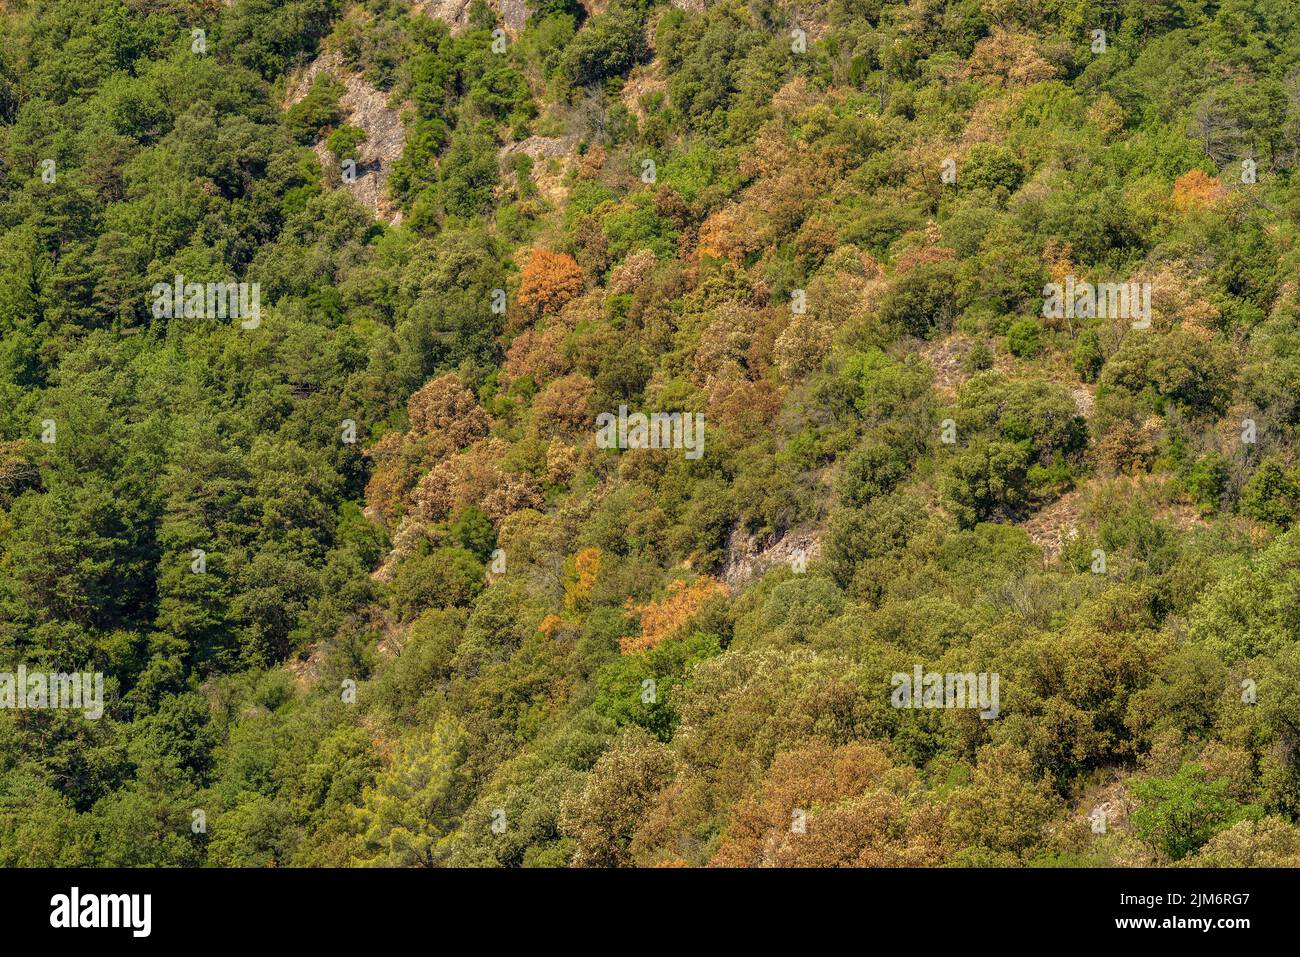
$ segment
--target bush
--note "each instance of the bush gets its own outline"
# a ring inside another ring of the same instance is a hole
[[[883,322],[920,338],[927,338],[936,329],[945,330],[951,327],[955,311],[954,287],[956,272],[952,262],[922,263],[896,281],[882,303],[880,317]]]
[[[991,189],[1003,188],[1009,193],[1015,191],[1019,186],[1024,174],[1023,166],[1011,150],[1004,146],[982,143],[975,146],[959,173],[958,184],[967,189]]]
[[[1243,487],[1241,497],[1241,511],[1254,519],[1284,528],[1289,527],[1300,514],[1300,484],[1295,471],[1287,469],[1278,457],[1271,456],[1262,462]]]
[[[412,620],[424,609],[468,606],[483,589],[485,570],[470,551],[457,547],[442,547],[412,558],[400,565],[390,588],[389,604],[394,614],[404,621]]]
[[[643,19],[636,11],[624,8],[616,8],[592,18],[569,44],[562,60],[562,69],[574,85],[587,85],[625,74],[636,63],[647,57],[649,51],[645,37],[645,27]]]
[[[342,115],[338,102],[345,91],[343,84],[327,74],[323,73],[317,75],[306,95],[286,111],[286,122],[296,141],[305,146],[317,140],[323,131],[338,124]]]
[[[1128,335],[1116,353],[1107,360],[1098,380],[1099,390],[1122,389],[1135,395],[1145,395],[1154,400],[1152,404],[1160,408],[1166,400],[1174,402],[1189,412],[1203,415],[1222,414],[1233,391],[1236,378],[1236,361],[1226,344],[1206,340],[1180,328],[1158,335]]]
[[[837,488],[843,503],[854,508],[861,507],[874,498],[891,491],[907,477],[914,457],[918,449],[899,428],[883,428],[845,458]]]
[[[336,128],[328,137],[326,141],[326,148],[340,161],[351,159],[355,161],[358,157],[358,149],[367,139],[367,135],[364,130],[350,125],[344,124]]]
[[[940,487],[945,501],[964,528],[972,528],[976,523],[996,518],[1008,518],[1014,515],[1025,502],[1027,495],[1026,483],[1028,464],[1024,444],[978,439],[970,446],[955,453],[945,468]]]
[[[1033,358],[1039,354],[1042,348],[1041,335],[1041,325],[1035,320],[1026,318],[1016,321],[1008,330],[1006,338],[1008,351],[1018,358],[1028,359]]]
[[[963,368],[966,372],[972,374],[993,368],[994,357],[993,352],[985,342],[976,342],[963,359]]]
[[[1203,846],[1215,833],[1245,818],[1260,816],[1257,808],[1241,806],[1229,796],[1229,783],[1225,780],[1207,781],[1205,769],[1197,764],[1183,765],[1175,776],[1135,782],[1129,790],[1142,804],[1132,812],[1131,818],[1136,834],[1174,861],[1180,860]]]
[[[1218,508],[1227,487],[1229,472],[1229,462],[1220,454],[1212,452],[1198,459],[1186,472],[1183,477],[1183,485],[1194,502],[1206,509],[1213,510]]]

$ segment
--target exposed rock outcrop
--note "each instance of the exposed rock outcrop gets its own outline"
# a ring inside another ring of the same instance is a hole
[[[446,22],[455,36],[468,28],[471,0],[426,0],[426,2],[415,2],[411,4],[412,11]],[[489,0],[489,5],[499,13],[507,33],[512,36],[521,32],[526,24],[528,16],[526,0]]]
[[[621,99],[626,108],[642,123],[646,118],[646,112],[642,104],[642,99],[655,93],[661,94],[667,100],[668,86],[663,77],[660,61],[656,59],[650,63],[636,66],[631,71],[621,93]]]
[[[387,193],[386,184],[392,165],[402,154],[405,142],[405,130],[399,113],[388,106],[388,95],[348,70],[337,52],[327,52],[312,62],[290,86],[285,106],[291,106],[306,95],[316,77],[324,73],[340,81],[346,89],[339,102],[344,122],[363,130],[368,138],[358,149],[355,179],[349,182],[342,176],[337,162],[322,140],[312,147],[327,174],[327,182],[349,190],[360,204],[371,210],[376,218],[393,225],[400,223],[402,215]]]
[[[795,567],[798,561],[810,562],[820,556],[822,546],[820,529],[809,526],[792,529],[775,538],[761,539],[745,532],[743,525],[738,523],[728,536],[723,566],[720,577],[727,586],[734,590],[760,577],[768,571],[780,565]]]
[[[498,154],[503,166],[510,167],[515,156],[527,154],[533,161],[532,178],[542,196],[552,203],[558,203],[563,200],[565,192],[563,181],[570,166],[577,142],[577,136],[548,137],[535,135],[503,147]]]

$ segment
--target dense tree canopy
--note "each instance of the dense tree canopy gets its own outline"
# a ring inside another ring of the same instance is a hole
[[[1102,5],[1063,0],[531,3],[522,28],[482,0],[449,25],[400,0],[31,0],[0,11],[0,671],[102,672],[105,713],[0,707],[0,865],[438,866],[1247,865],[1300,863],[1300,340],[1299,13],[1284,0]],[[914,671],[999,677],[997,711],[893,707],[890,678]],[[225,284],[256,286],[257,314],[209,310]],[[1092,306],[1052,309],[1053,288],[1090,291]],[[632,442],[639,414],[669,440]]]

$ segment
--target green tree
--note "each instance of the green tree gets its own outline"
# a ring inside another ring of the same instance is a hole
[[[1151,778],[1133,783],[1131,791],[1140,803],[1131,816],[1136,831],[1140,837],[1172,860],[1180,860],[1199,849],[1217,832],[1248,816],[1258,816],[1258,809],[1239,805],[1228,794],[1228,781],[1208,780],[1204,767],[1187,763],[1175,775],[1165,778]]]

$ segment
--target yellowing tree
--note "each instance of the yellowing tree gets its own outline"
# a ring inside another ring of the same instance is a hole
[[[557,312],[567,303],[581,294],[584,288],[583,270],[571,256],[544,249],[537,249],[522,270],[519,301],[534,317]]]
[[[455,374],[445,374],[428,382],[409,397],[408,404],[410,428],[406,433],[389,432],[364,453],[374,464],[374,471],[366,489],[366,503],[389,521],[394,519],[400,506],[409,496],[422,476],[463,448],[488,435],[490,420],[473,395]]]
[[[941,859],[942,809],[917,799],[915,770],[894,767],[883,747],[875,742],[855,742],[836,748],[815,739],[777,757],[759,789],[733,807],[723,841],[709,866],[744,867],[762,866],[799,867],[855,866],[859,867],[928,866]]]
[[[632,607],[632,611],[639,614],[641,622],[641,634],[620,639],[620,648],[626,654],[653,648],[686,624],[709,598],[727,594],[727,586],[709,576],[701,576],[688,584],[682,580],[671,581],[667,596],[659,601]]]
[[[595,547],[581,549],[573,558],[566,585],[564,601],[566,609],[579,610],[585,607],[596,582],[601,566],[602,551]]]
[[[488,433],[490,423],[486,414],[479,405],[473,393],[467,389],[456,375],[448,373],[430,381],[411,395],[408,406],[412,437],[441,436],[452,450],[463,447]]]
[[[1199,169],[1192,169],[1176,179],[1173,190],[1173,204],[1180,213],[1211,208],[1227,193],[1222,183]]]
[[[364,792],[361,806],[355,810],[357,841],[355,863],[362,866],[401,867],[434,867],[444,859],[450,838],[463,807],[464,777],[461,767],[462,730],[442,721],[432,730],[414,734],[401,742],[388,766]]]

